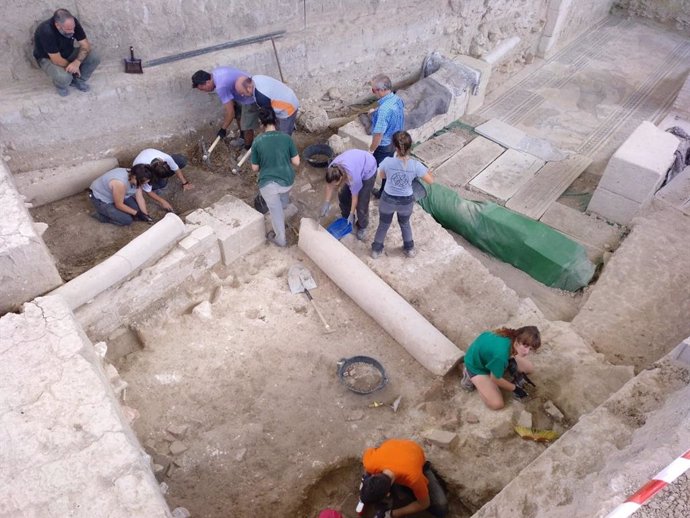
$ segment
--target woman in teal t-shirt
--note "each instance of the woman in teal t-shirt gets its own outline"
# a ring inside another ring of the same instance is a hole
[[[258,178],[259,190],[269,209],[273,230],[267,234],[267,239],[280,247],[287,246],[285,231],[285,218],[283,209],[289,204],[289,192],[293,185],[295,176],[294,167],[299,166],[300,160],[297,149],[291,136],[276,130],[277,119],[274,111],[269,108],[259,108],[259,120],[265,132],[254,139],[251,150],[251,164],[252,170],[259,173]]]
[[[490,409],[497,410],[503,408],[504,404],[501,389],[511,391],[518,400],[527,396],[526,392],[522,387],[511,382],[503,377],[512,359],[518,372],[528,374],[534,371],[532,363],[527,359],[527,354],[540,348],[541,342],[539,330],[534,326],[526,326],[517,329],[503,328],[493,331],[484,332],[475,339],[467,350],[464,359],[463,376],[461,382],[462,387],[467,390],[477,389],[483,401]]]

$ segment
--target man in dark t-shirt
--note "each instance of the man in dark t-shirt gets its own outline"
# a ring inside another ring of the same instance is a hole
[[[68,86],[74,87],[82,92],[86,92],[90,89],[87,81],[100,62],[100,58],[93,50],[79,21],[67,9],[57,9],[50,19],[39,24],[34,35],[34,49],[33,54],[39,66],[52,80],[59,94],[66,97],[69,93]]]

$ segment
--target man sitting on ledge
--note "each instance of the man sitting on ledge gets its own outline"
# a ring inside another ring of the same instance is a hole
[[[39,24],[35,32],[33,55],[39,66],[52,80],[60,96],[67,96],[69,92],[67,87],[71,86],[83,92],[87,92],[90,88],[87,82],[91,75],[100,63],[100,58],[92,49],[83,28],[77,19],[67,9],[57,9],[51,18]]]

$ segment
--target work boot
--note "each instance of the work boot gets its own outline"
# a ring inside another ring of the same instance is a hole
[[[358,228],[355,234],[355,236],[358,240],[362,241],[365,239],[366,229],[362,228]]]
[[[65,87],[56,87],[56,90],[58,94],[62,97],[65,97],[69,95],[69,90]]]
[[[373,248],[370,255],[372,259],[376,259],[381,256],[382,252],[382,251],[373,250]]]
[[[460,382],[461,387],[465,390],[470,392],[475,390],[476,388],[472,382],[469,374],[465,366],[463,364],[463,373],[462,378]]]
[[[74,78],[70,84],[70,86],[71,86],[77,89],[82,92],[88,92],[90,89],[89,85],[84,81],[78,78]]]
[[[410,249],[406,249],[405,248],[404,253],[407,258],[413,258],[416,256],[416,252],[415,248],[411,248]]]

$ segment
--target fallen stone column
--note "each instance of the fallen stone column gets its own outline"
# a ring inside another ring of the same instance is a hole
[[[431,372],[437,375],[445,375],[464,355],[452,342],[430,323],[404,299],[342,244],[321,227],[317,228],[315,220],[304,218],[300,221],[299,246],[329,277],[343,291],[401,345],[421,364]]]
[[[185,225],[179,217],[170,213],[144,233],[134,239],[114,255],[50,293],[63,297],[70,309],[74,310],[118,282],[124,279],[143,264],[158,255],[171,246],[185,232]]]
[[[89,187],[92,182],[106,172],[119,166],[116,158],[104,158],[84,162],[74,165],[57,167],[16,174],[15,181],[18,190],[24,197],[26,201],[37,207],[78,193]]]

